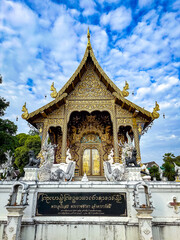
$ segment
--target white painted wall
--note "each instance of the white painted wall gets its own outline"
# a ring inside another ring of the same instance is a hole
[[[134,240],[138,240],[138,221],[136,215],[136,211],[133,206],[133,193],[134,185],[138,182],[120,182],[119,184],[110,182],[70,182],[72,183],[67,182],[59,184],[58,182],[42,182],[37,184],[34,182],[25,182],[30,185],[28,205],[25,211],[22,222],[22,227],[21,240],[61,240],[59,239],[68,240]],[[128,217],[60,217],[62,216],[54,217],[45,217],[35,216],[37,192],[82,192],[80,191],[89,192],[127,192],[127,199]],[[173,197],[176,196],[178,202],[180,202],[180,183],[170,182],[150,182],[153,204],[155,208],[152,214],[153,218],[153,234],[154,240],[162,240],[179,239],[180,233],[180,213],[175,213],[173,208],[168,208],[168,203],[173,200]],[[0,182],[0,240],[2,239],[4,229],[4,225],[7,220],[7,211],[5,207],[8,201],[9,195],[13,182]],[[141,189],[141,194],[143,194],[143,190]]]

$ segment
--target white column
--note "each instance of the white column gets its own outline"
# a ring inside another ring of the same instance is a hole
[[[152,208],[136,208],[137,214],[139,225],[139,239],[142,240],[153,240],[152,229],[152,218],[151,214],[153,210]]]
[[[22,219],[24,212],[23,214],[23,210],[27,207],[25,206],[6,206],[6,208],[8,212],[7,221],[7,225],[5,231],[5,233],[3,237],[3,240],[20,240],[21,224]]]

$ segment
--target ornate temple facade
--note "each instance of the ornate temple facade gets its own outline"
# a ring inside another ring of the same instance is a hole
[[[88,41],[84,56],[80,64],[75,72],[61,90],[57,92],[53,83],[51,87],[52,92],[51,96],[54,100],[37,110],[29,114],[24,104],[22,117],[38,129],[42,139],[42,147],[48,132],[50,137],[51,143],[56,144],[55,155],[55,163],[65,163],[67,149],[69,149],[73,160],[76,162],[75,176],[82,176],[85,172],[91,176],[103,176],[103,162],[107,160],[111,150],[113,149],[114,157],[114,163],[122,163],[122,145],[129,140],[134,142],[135,147],[137,151],[137,159],[140,163],[141,159],[139,141],[140,137],[154,119],[160,117],[158,112],[159,108],[157,103],[152,113],[126,99],[129,94],[128,91],[129,86],[126,81],[125,86],[122,91],[112,82],[100,66],[94,55],[90,40],[90,35],[88,29]]]
[[[129,87],[127,81],[122,91],[110,80],[101,68],[94,55],[90,41],[90,35],[88,31],[88,44],[83,58],[79,66],[73,75],[61,90],[57,92],[53,83],[51,87],[53,101],[37,110],[29,114],[25,104],[22,110],[22,117],[38,129],[42,140],[42,147],[39,156],[44,162],[31,156],[33,151],[29,151],[29,164],[24,167],[25,176],[19,180],[10,177],[0,180],[0,239],[7,240],[41,240],[51,239],[55,240],[64,239],[72,240],[76,239],[97,240],[137,240],[141,239],[148,240],[161,240],[178,239],[180,234],[180,168],[178,172],[178,178],[173,182],[168,181],[161,172],[161,181],[151,180],[151,176],[143,175],[141,166],[135,161],[131,166],[125,157],[127,146],[131,146],[130,151],[133,157],[133,152],[137,153],[137,160],[141,161],[139,142],[140,137],[148,128],[155,118],[159,118],[159,105],[156,103],[152,113],[127,100]],[[6,165],[4,169],[13,169],[12,164]]]

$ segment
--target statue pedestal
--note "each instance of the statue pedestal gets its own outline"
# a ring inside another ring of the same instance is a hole
[[[25,206],[6,206],[6,208],[8,212],[8,217],[7,224],[5,232],[4,239],[9,240],[20,240],[20,236],[21,224],[23,213],[24,215],[23,210],[27,207]]]
[[[141,168],[139,167],[126,167],[124,177],[126,181],[138,181],[142,180],[141,173],[140,174]]]
[[[24,168],[25,174],[24,178],[23,179],[23,180],[28,181],[34,181],[38,180],[38,176],[39,168]]]
[[[152,229],[152,218],[151,214],[153,211],[153,209],[151,208],[136,208],[137,214],[139,225],[139,239],[146,240],[153,240]]]
[[[53,173],[54,172],[58,169],[62,169],[65,173],[66,172],[68,164],[66,163],[62,163],[58,164],[53,164],[51,168],[51,172]]]
[[[148,176],[144,176],[141,178],[145,181],[151,181],[151,176],[147,175]]]

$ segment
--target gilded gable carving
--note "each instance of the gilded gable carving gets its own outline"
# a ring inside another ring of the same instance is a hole
[[[120,118],[122,119],[117,119],[117,126],[119,129],[119,126],[125,126],[129,125],[132,126],[133,125],[132,120],[132,118],[126,119],[128,118]]]
[[[72,92],[68,98],[69,100],[74,99],[113,99],[113,97],[109,91],[108,91],[104,85],[100,80],[98,76],[94,71],[93,69],[93,65],[88,65],[87,67],[87,71],[83,74],[81,81],[78,84],[73,92]]]
[[[147,122],[147,120],[141,117],[137,117],[136,120],[137,123]]]
[[[59,107],[56,111],[55,109],[50,115],[49,113],[48,118],[63,118],[64,116],[64,106]]]
[[[122,108],[118,105],[116,105],[116,117],[118,118],[122,117],[120,118],[127,117],[132,117],[132,113],[131,113],[126,110]]]
[[[70,116],[71,112],[76,111],[86,111],[91,112],[96,110],[103,111],[107,111],[111,113],[112,115],[113,109],[113,101],[111,100],[107,101],[107,100],[98,101],[100,100],[92,101],[92,100],[90,101],[69,101],[67,107],[68,113],[68,117]]]
[[[42,117],[40,117],[36,119],[32,122],[35,123],[43,123],[44,122],[44,118]]]

